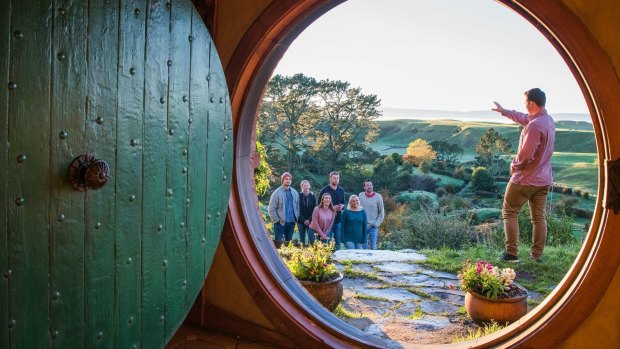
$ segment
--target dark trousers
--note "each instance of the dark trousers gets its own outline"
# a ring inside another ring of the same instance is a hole
[[[273,227],[274,231],[275,241],[282,241],[283,239],[287,242],[291,241],[293,236],[295,224],[295,222],[289,222],[291,223],[286,223],[283,225],[279,223],[274,223]]]
[[[304,224],[302,223],[297,223],[297,226],[300,238],[300,242],[305,245],[306,243],[306,235],[307,233],[308,240],[308,244],[312,245],[315,241],[315,235],[314,231]]]

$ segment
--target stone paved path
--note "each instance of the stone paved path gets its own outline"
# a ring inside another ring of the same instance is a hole
[[[343,301],[340,305],[350,316],[338,315],[343,321],[368,333],[401,343],[429,344],[452,343],[454,339],[465,336],[469,328],[474,330],[478,327],[470,320],[464,311],[464,293],[456,289],[449,289],[450,284],[458,288],[458,277],[453,274],[431,270],[418,263],[427,257],[412,250],[391,251],[351,250],[342,250],[335,253],[334,257],[338,262],[338,268],[345,273]]]

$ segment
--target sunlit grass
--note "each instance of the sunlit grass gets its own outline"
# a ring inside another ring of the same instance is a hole
[[[488,324],[483,327],[480,327],[475,330],[469,329],[467,335],[455,338],[452,343],[457,343],[476,339],[491,334],[500,330],[504,327],[499,324],[495,322],[490,323],[492,324]]]
[[[379,281],[383,281],[377,274],[376,272],[371,272],[373,273],[363,271],[358,269],[353,269],[350,265],[346,265],[344,269],[343,273],[345,277],[354,278],[366,278]]]
[[[461,271],[463,262],[467,259],[474,261],[481,260],[489,261],[502,268],[509,267],[515,269],[517,276],[515,281],[527,289],[538,292],[546,296],[558,285],[574,262],[578,253],[581,248],[581,244],[576,243],[566,245],[545,247],[543,262],[539,263],[529,259],[529,245],[520,245],[519,250],[519,257],[522,262],[514,264],[502,261],[498,257],[504,252],[499,249],[494,249],[485,245],[478,245],[459,250],[444,249],[436,250],[425,250],[419,251],[428,257],[426,261],[421,263],[430,268],[457,274]]]
[[[363,317],[363,313],[356,313],[349,311],[342,306],[343,305],[339,305],[334,309],[333,314],[336,316],[340,318],[355,319]]]
[[[411,314],[408,318],[414,320],[420,319],[424,315],[423,311],[422,311],[420,306],[418,305],[415,312]]]
[[[356,293],[353,297],[358,299],[371,300],[385,302],[389,302],[390,300],[384,297],[382,297],[370,295],[360,293]]]
[[[428,293],[423,291],[417,287],[411,287],[407,288],[408,291],[421,297],[424,298],[434,301],[438,301],[440,299],[439,298]]]

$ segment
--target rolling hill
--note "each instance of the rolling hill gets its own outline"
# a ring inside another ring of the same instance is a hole
[[[503,123],[480,121],[464,121],[440,119],[433,120],[398,119],[400,120],[387,120],[377,121],[380,131],[378,138],[371,144],[372,148],[383,154],[396,153],[403,154],[408,144],[419,137],[429,142],[436,140],[444,140],[450,143],[457,144],[464,149],[466,153],[475,153],[475,148],[483,134],[490,128],[494,129],[509,141],[513,146],[513,151],[517,148],[520,132],[519,125],[512,123],[508,124]],[[556,121],[556,139],[555,148],[556,152],[577,153],[593,153],[597,152],[593,131],[592,124],[584,121],[569,121]]]

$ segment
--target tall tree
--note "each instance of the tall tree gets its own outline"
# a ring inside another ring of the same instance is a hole
[[[442,140],[435,140],[429,143],[437,153],[437,160],[444,161],[452,164],[456,163],[459,158],[463,155],[463,149],[457,144],[451,144],[446,141]]]
[[[486,167],[495,175],[498,173],[499,167],[499,163],[504,161],[501,158],[502,155],[509,155],[511,152],[511,147],[507,140],[504,138],[496,131],[492,128],[489,128],[481,138],[480,141],[476,147],[477,156],[477,160],[479,164]]]
[[[313,78],[300,74],[290,76],[275,75],[269,82],[264,94],[259,115],[258,127],[261,131],[259,138],[270,154],[274,152],[281,152],[284,163],[280,164],[283,170],[289,170],[298,166],[300,157],[303,151],[308,148],[307,135],[316,125],[317,119],[317,101],[316,97],[318,82]]]
[[[337,169],[340,161],[347,159],[352,152],[358,152],[367,147],[367,143],[372,142],[378,134],[378,125],[373,121],[383,114],[378,109],[380,102],[376,95],[366,95],[362,93],[360,88],[351,88],[348,82],[325,80],[320,81],[317,95],[319,114],[318,122],[312,133],[315,142],[314,149],[323,162],[325,170]]]
[[[418,167],[422,161],[427,160],[433,160],[436,158],[437,154],[431,145],[425,140],[418,138],[410,143],[407,147],[406,152],[403,156],[403,160],[412,163]]]

